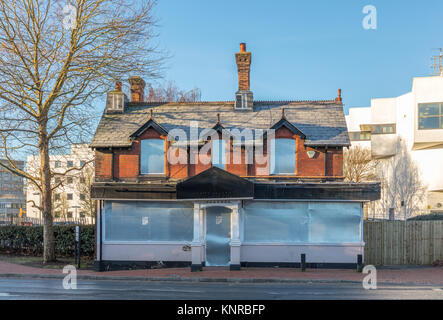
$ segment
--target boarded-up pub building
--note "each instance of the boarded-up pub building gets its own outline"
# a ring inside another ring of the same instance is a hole
[[[343,148],[350,145],[340,90],[337,98],[324,101],[254,101],[250,86],[251,54],[242,43],[239,51],[235,56],[238,69],[239,88],[233,101],[182,103],[148,103],[144,97],[145,82],[139,77],[130,77],[130,100],[122,91],[120,82],[108,95],[106,107],[90,146],[95,150],[95,182],[92,187],[92,197],[98,201],[95,265],[97,270],[110,270],[120,268],[163,266],[190,266],[193,271],[200,270],[204,266],[229,266],[231,270],[237,270],[244,266],[296,266],[300,264],[301,254],[305,254],[308,267],[354,267],[357,263],[357,256],[364,253],[363,230],[363,203],[380,198],[380,187],[378,183],[348,183],[343,181]]]

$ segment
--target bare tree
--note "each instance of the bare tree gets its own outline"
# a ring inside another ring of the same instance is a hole
[[[369,181],[373,181],[377,180],[377,169],[378,161],[372,159],[371,150],[357,145],[350,148],[344,150],[343,173],[346,181],[356,182]]]
[[[416,215],[419,211],[423,209],[423,202],[426,195],[427,187],[422,183],[421,176],[419,169],[408,150],[404,141],[400,137],[396,144],[396,155],[381,162],[379,167],[378,174],[381,184],[381,199],[375,203],[375,208],[380,216],[386,216],[390,208],[393,208],[397,217],[404,219]]]
[[[67,197],[67,194],[63,192],[64,193],[58,193],[58,197],[56,198],[54,193],[53,205],[53,209],[55,213],[55,217],[58,218],[67,218],[70,207]],[[59,217],[56,216],[59,215]]]
[[[95,101],[111,88],[113,82],[135,74],[148,78],[158,78],[165,55],[159,53],[153,42],[155,36],[155,21],[151,14],[156,0],[72,0],[67,3],[56,0],[0,0],[0,157],[8,160],[8,165],[0,165],[10,172],[27,179],[40,191],[42,201],[38,205],[44,219],[44,244],[43,263],[55,261],[52,208],[52,190],[56,188],[49,162],[49,154],[61,152],[71,143],[88,141],[99,110],[94,111]],[[40,160],[36,174],[31,174],[17,167],[11,159],[36,154]]]
[[[186,91],[179,89],[173,81],[169,81],[164,85],[159,85],[155,87],[148,83],[148,94],[147,101],[150,102],[197,102],[201,100],[201,90],[196,87],[191,90]]]

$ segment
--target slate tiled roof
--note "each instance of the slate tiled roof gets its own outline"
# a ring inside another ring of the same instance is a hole
[[[314,146],[349,146],[350,143],[342,104],[332,101],[291,101],[287,102],[271,101],[254,102],[254,111],[244,111],[234,110],[234,102],[209,102],[187,103],[127,103],[124,114],[103,114],[90,146],[94,148],[119,147],[130,147],[132,143],[130,136],[148,121],[151,108],[153,112],[152,119],[168,131],[179,127],[189,133],[190,121],[197,121],[200,129],[213,128],[217,121],[217,114],[220,114],[220,124],[227,129],[237,128],[241,130],[245,128],[258,129],[269,129],[281,119],[282,111],[284,107],[286,119],[306,135],[305,145]]]

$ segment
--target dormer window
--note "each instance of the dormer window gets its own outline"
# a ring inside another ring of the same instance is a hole
[[[140,171],[139,173],[148,175],[153,174],[165,174],[165,140],[161,139],[147,139],[141,141]]]
[[[225,170],[226,163],[225,154],[225,141],[223,140],[212,140],[212,148],[211,152],[212,158],[212,166],[215,167]]]
[[[121,82],[117,82],[115,90],[112,91],[108,93],[107,97],[106,108],[105,112],[108,113],[123,113],[125,108],[126,97],[124,93],[122,92],[121,87],[122,86]]]
[[[270,171],[271,175],[295,175],[295,158],[296,152],[295,147],[296,141],[293,139],[286,139],[281,138],[277,139],[271,139],[271,164]]]

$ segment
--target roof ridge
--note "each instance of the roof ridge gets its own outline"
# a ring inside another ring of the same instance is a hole
[[[151,106],[172,105],[192,105],[215,104],[233,104],[236,102],[227,100],[228,101],[208,101],[186,102],[127,102],[127,106]],[[288,104],[299,103],[308,103],[331,104],[341,104],[334,100],[256,100],[253,104],[280,104],[284,103]]]

